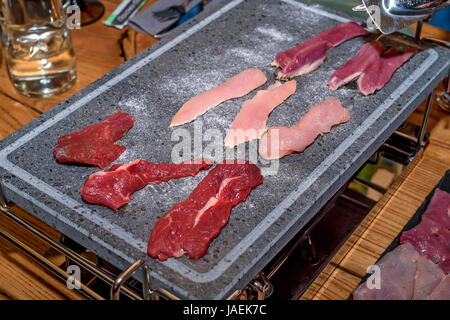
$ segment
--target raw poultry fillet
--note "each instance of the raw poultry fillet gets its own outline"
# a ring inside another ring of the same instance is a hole
[[[378,41],[374,41],[364,44],[361,48],[348,62],[337,69],[330,78],[329,83],[330,90],[335,90],[344,85],[358,78],[358,87],[361,93],[365,95],[369,95],[382,88],[388,83],[392,76],[398,68],[412,57],[418,49],[413,48],[401,54],[392,48],[383,53],[384,47],[382,43]]]
[[[376,265],[380,267],[379,277],[380,275],[379,288],[369,288],[367,282],[362,283],[353,293],[354,300],[420,300],[427,299],[434,290],[439,287],[444,280],[444,275],[441,269],[431,261],[419,255],[413,246],[409,242],[399,246],[384,256]]]
[[[432,198],[425,212],[422,216],[421,222],[415,227],[402,233],[400,240],[401,243],[409,242],[415,247],[418,252],[440,266],[446,275],[450,273],[450,194],[440,189],[436,189]]]
[[[303,152],[308,146],[312,144],[319,135],[330,132],[332,127],[346,122],[350,120],[350,114],[349,110],[343,107],[340,101],[337,98],[331,97],[326,100],[316,105],[311,107],[307,114],[295,125],[291,127],[271,127],[262,138],[259,145],[259,155],[265,159],[276,159],[281,158],[293,152]]]
[[[183,162],[179,164],[157,163],[153,163],[143,160],[136,160],[128,164],[116,164],[106,171],[96,172],[90,175],[87,179],[81,191],[82,196],[85,202],[107,206],[115,211],[130,201],[134,192],[143,188],[148,184],[156,184],[180,177],[195,176],[199,171],[209,169],[213,162],[203,159],[196,160]]]
[[[343,42],[358,36],[370,34],[369,32],[354,22],[348,22],[329,29],[302,43],[288,50],[278,53],[271,65],[271,66],[283,68],[277,75],[277,79],[285,79],[290,78],[308,73],[319,67],[326,57],[326,52],[332,48],[337,46]]]
[[[281,82],[277,82],[266,89],[258,91],[256,95],[251,99],[244,102],[240,111],[235,118],[231,128],[228,132],[224,141],[226,147],[232,147],[242,143],[260,138],[267,129],[267,123],[270,113],[279,105],[296,91],[296,82],[294,79],[283,84]]]
[[[232,208],[239,203],[245,201],[252,189],[264,181],[259,168],[248,161],[237,160],[233,163],[224,162],[216,165],[198,185],[186,200],[177,204],[173,208],[157,221],[151,233],[147,251],[150,257],[164,261],[171,257],[180,257],[186,254],[192,259],[199,260],[206,252],[210,243],[219,233],[222,228],[228,221]]]
[[[113,143],[123,137],[134,125],[134,120],[132,116],[124,112],[120,111],[115,114],[108,117],[102,121],[88,126],[79,132],[72,133],[59,138],[58,145],[53,149],[54,158],[61,163],[79,163],[97,166],[102,169],[107,166],[119,157],[126,148]]]
[[[262,70],[250,68],[243,71],[232,77],[222,84],[202,93],[185,103],[174,116],[169,127],[181,125],[192,121],[209,110],[227,100],[244,96],[255,89],[263,85],[268,80]]]

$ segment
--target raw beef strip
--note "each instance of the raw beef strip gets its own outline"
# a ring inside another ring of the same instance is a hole
[[[414,279],[416,272],[416,262],[419,256],[413,246],[408,243],[398,247],[385,255],[377,264],[380,268],[380,289],[369,289],[366,282],[362,283],[353,293],[353,298],[356,300],[409,300],[413,297]]]
[[[450,193],[449,193],[438,188],[436,188],[434,192],[433,196],[428,205],[426,211],[422,216],[425,216],[435,221],[440,224],[445,228],[450,229]]]
[[[430,300],[450,300],[450,275],[447,275],[441,282],[431,293],[428,297],[427,299]]]
[[[357,36],[370,34],[369,32],[354,22],[348,22],[329,29],[302,43],[288,50],[278,53],[271,65],[275,67],[280,67],[283,69],[276,77],[280,79],[288,78],[307,73],[317,68],[324,61],[326,51],[340,44],[345,41]]]
[[[245,201],[252,189],[263,182],[263,178],[258,167],[246,161],[238,160],[234,163],[224,163],[216,165],[199,184],[185,201],[177,204],[161,218],[157,221],[151,233],[147,251],[152,258],[157,258],[161,261],[165,261],[170,257],[179,257],[185,254],[191,258],[197,260],[205,254],[211,241],[217,236],[222,228],[228,221],[232,208],[239,203]]]
[[[359,78],[357,82],[360,92],[364,95],[368,95],[373,93],[377,90],[383,88],[386,83],[388,83],[392,76],[398,68],[411,58],[417,51],[417,48],[413,48],[400,55],[394,48],[389,50],[374,62],[367,67]]]
[[[58,144],[54,149],[53,153],[56,160],[61,163],[80,163],[97,166],[100,168],[104,168],[119,157],[122,152],[127,148],[113,143],[121,138],[133,127],[134,121],[133,117],[124,112],[120,111],[99,123],[88,126],[79,132],[72,133],[59,138]]]
[[[271,127],[262,138],[259,145],[259,155],[265,159],[276,159],[281,158],[293,152],[302,152],[311,144],[312,144],[319,135],[330,132],[332,127],[346,122],[350,120],[350,114],[349,110],[343,107],[338,99],[331,97],[326,100],[312,107],[308,112],[297,124],[292,127]]]
[[[271,66],[284,68],[285,66],[289,64],[298,52],[315,43],[319,41],[324,41],[328,42],[330,48],[337,46],[343,42],[360,35],[367,35],[370,33],[359,25],[353,22],[348,22],[329,29],[302,43],[290,49],[284,51],[277,54],[274,61],[271,64]]]
[[[144,160],[137,160],[129,164],[116,164],[106,171],[94,173],[88,177],[81,191],[83,199],[89,203],[107,206],[114,210],[116,210],[126,204],[130,201],[134,192],[143,188],[148,184],[156,184],[173,179],[188,176],[195,176],[199,171],[208,169],[212,164],[212,161],[201,159],[199,160],[189,161],[178,164],[159,163],[155,164]]]
[[[169,127],[181,125],[192,121],[212,108],[227,100],[244,96],[255,89],[263,85],[267,80],[265,75],[260,69],[247,69],[232,77],[222,84],[202,93],[185,103],[175,115],[173,118]]]
[[[426,258],[419,255],[417,262],[417,268],[414,280],[414,289],[412,299],[415,300],[425,300],[427,297],[433,290],[442,280],[445,276],[441,268],[430,260]]]
[[[418,252],[440,266],[446,275],[450,273],[450,194],[437,188],[425,212],[422,216],[421,222],[415,227],[402,233],[400,240],[401,243],[409,242],[415,247]]]
[[[274,109],[296,91],[296,82],[294,79],[283,84],[277,82],[266,89],[268,90],[261,90],[251,99],[244,102],[240,111],[235,118],[231,128],[228,132],[224,141],[226,147],[232,147],[239,144],[256,139],[259,139],[267,129],[267,123],[269,115]]]
[[[335,90],[344,85],[359,77],[368,66],[378,60],[384,48],[383,44],[378,41],[375,41],[364,44],[360,49],[353,58],[352,58],[345,64],[340,67],[334,72],[329,81],[329,86],[331,90]]]

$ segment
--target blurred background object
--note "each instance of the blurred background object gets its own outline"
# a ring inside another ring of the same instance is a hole
[[[66,91],[72,87],[76,80],[76,61],[70,31],[67,26],[61,0],[4,0],[2,8],[3,17],[2,19],[3,39],[5,43],[5,59],[9,77],[14,87],[20,94],[31,97],[49,97]]]
[[[439,93],[438,92],[437,101],[439,107],[445,111],[450,112],[450,77],[448,78],[447,79],[447,84],[446,89]]]

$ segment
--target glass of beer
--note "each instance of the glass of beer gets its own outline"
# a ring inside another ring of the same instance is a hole
[[[31,97],[49,97],[63,92],[71,88],[76,80],[76,62],[69,29],[66,24],[66,19],[61,0],[3,0],[1,23],[5,45],[7,71],[14,87],[20,94]]]

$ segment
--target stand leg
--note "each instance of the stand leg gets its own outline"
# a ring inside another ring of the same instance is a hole
[[[420,128],[418,136],[417,144],[416,149],[416,154],[418,153],[420,149],[423,145],[424,138],[428,121],[435,95],[435,91],[434,89],[430,95],[429,95],[425,112],[421,127]]]

